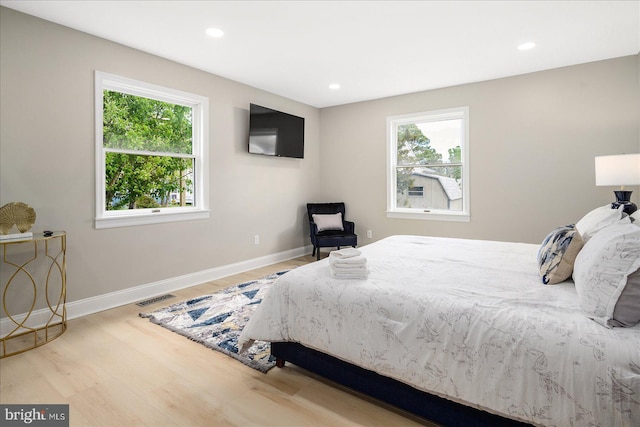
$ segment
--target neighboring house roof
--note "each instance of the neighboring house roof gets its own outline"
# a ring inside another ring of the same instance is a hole
[[[437,179],[450,200],[456,200],[462,198],[462,191],[456,179],[448,177],[441,176],[436,174],[432,169],[425,168],[421,170],[415,170],[412,175],[416,175],[433,179]]]

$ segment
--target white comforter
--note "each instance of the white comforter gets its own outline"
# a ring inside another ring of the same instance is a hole
[[[239,344],[246,344],[253,339],[269,341],[293,341],[409,384],[419,389],[511,418],[547,426],[640,426],[640,327],[608,329],[582,315],[572,281],[556,285],[543,285],[537,273],[536,256],[538,245],[411,236],[394,236],[360,248],[367,260],[370,273],[367,280],[342,280],[332,279],[327,259],[294,269],[278,279],[244,329]]]

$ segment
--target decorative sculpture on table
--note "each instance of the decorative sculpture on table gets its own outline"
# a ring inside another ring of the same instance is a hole
[[[30,206],[21,202],[10,202],[0,208],[0,238],[27,237],[26,235],[35,222],[36,218],[35,210]],[[14,235],[9,233],[12,229],[15,225],[20,233]]]

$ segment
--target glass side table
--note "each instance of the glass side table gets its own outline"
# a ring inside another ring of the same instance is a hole
[[[45,344],[62,335],[67,327],[66,298],[66,231],[58,231],[46,236],[42,233],[34,233],[32,239],[0,241],[2,249],[2,260],[0,264],[2,281],[2,316],[0,320],[0,339],[2,346],[0,353],[0,358],[18,354]]]

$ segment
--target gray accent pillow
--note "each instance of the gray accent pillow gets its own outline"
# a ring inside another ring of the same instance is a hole
[[[583,246],[582,239],[574,224],[555,228],[544,240],[538,252],[537,260],[538,260],[539,273],[544,284],[556,284],[564,281],[570,278],[572,274],[576,257]]]
[[[327,230],[336,230],[343,231],[342,213],[340,212],[334,214],[312,214],[313,221],[316,225],[319,232]]]
[[[640,322],[640,269],[629,275],[627,279],[627,283],[619,299],[615,306],[613,314],[613,320],[610,321],[611,326],[630,327]]]

